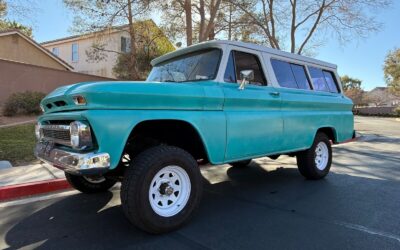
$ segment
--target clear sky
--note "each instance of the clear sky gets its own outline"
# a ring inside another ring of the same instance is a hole
[[[348,75],[362,80],[364,89],[369,90],[377,86],[385,86],[382,67],[385,56],[389,50],[400,46],[400,31],[399,27],[400,7],[400,1],[396,0],[391,8],[380,13],[378,20],[384,24],[382,28],[377,34],[372,34],[366,39],[349,43],[341,46],[337,41],[333,40],[328,41],[324,46],[317,50],[316,58],[333,63],[338,65],[338,70],[340,75]],[[34,39],[40,42],[59,38],[71,35],[69,31],[73,18],[73,14],[65,8],[61,0],[42,0],[36,1],[38,10],[33,13],[31,23],[27,23],[33,26],[33,31]],[[25,24],[24,20],[18,20]],[[154,21],[158,22],[157,17]]]

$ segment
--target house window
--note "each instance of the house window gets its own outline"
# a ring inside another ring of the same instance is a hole
[[[78,62],[78,45],[77,43],[73,43],[72,46],[72,62]]]
[[[124,37],[122,35],[121,40],[121,52],[128,53],[130,52],[131,42],[130,43],[130,38]]]
[[[54,47],[53,49],[52,47],[52,53],[57,56],[59,56],[59,48],[58,47]]]

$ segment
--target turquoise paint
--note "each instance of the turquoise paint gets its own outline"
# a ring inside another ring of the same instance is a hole
[[[58,89],[48,95],[41,103],[47,113],[72,110],[99,109],[148,109],[189,110],[222,110],[223,98],[222,91],[215,86],[215,83],[206,81],[198,82],[174,83],[125,82],[91,82],[81,83]],[[73,102],[73,96],[81,95],[86,98],[88,105],[76,106]],[[45,105],[61,99],[67,102],[68,106],[59,107],[48,109]],[[205,96],[205,87],[208,91]]]
[[[307,148],[311,146],[315,135],[318,129],[324,127],[333,128],[337,142],[341,142],[351,138],[354,130],[352,108],[353,105],[351,100],[339,94],[323,92],[284,88],[279,88],[282,101],[281,110],[284,122],[284,136],[282,142],[284,150]]]
[[[192,125],[198,132],[205,146],[208,155],[212,163],[216,164],[223,163],[224,159],[226,134],[226,121],[223,112],[215,111],[176,111],[160,110],[156,111],[152,110],[115,110],[111,111],[107,110],[86,110],[84,111],[75,111],[47,114],[39,117],[39,122],[43,122],[46,120],[87,120],[90,124],[99,146],[97,152],[106,152],[110,154],[111,158],[111,167],[115,168],[118,164],[126,142],[131,132],[137,124],[143,121],[154,120],[176,120],[185,121]]]
[[[225,159],[228,161],[238,159],[275,152],[281,150],[281,143],[283,132],[283,121],[281,111],[280,113],[281,100],[280,96],[272,95],[278,91],[273,87],[248,85],[242,90],[238,90],[238,84],[228,83],[221,84],[225,94],[224,111],[226,115],[227,123],[227,146]]]
[[[198,81],[187,83],[112,82],[88,82],[62,87],[49,94],[42,102],[43,106],[58,100],[64,100],[69,105],[50,109],[46,108],[46,113],[38,119],[41,123],[47,120],[87,120],[90,124],[99,146],[98,151],[110,153],[111,159],[111,168],[115,168],[118,164],[128,137],[136,125],[143,121],[164,119],[185,121],[193,126],[200,135],[211,163],[218,164],[243,159],[299,150],[310,147],[317,130],[322,127],[334,128],[337,141],[340,142],[351,138],[353,131],[353,116],[351,112],[352,104],[350,100],[340,94],[336,94],[260,86],[247,85],[244,90],[239,90],[237,84],[229,83],[218,83],[211,81]],[[73,102],[74,95],[83,95],[89,104],[77,107]]]

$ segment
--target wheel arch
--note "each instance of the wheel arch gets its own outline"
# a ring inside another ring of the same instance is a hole
[[[179,147],[189,152],[197,160],[201,159],[209,163],[210,155],[205,140],[199,128],[193,123],[189,121],[181,119],[174,119],[166,118],[164,119],[152,119],[142,120],[133,127],[126,141],[124,152],[130,149],[131,145],[135,146],[139,142],[141,148],[133,149],[139,152],[152,146],[161,144],[165,144]],[[147,140],[144,143],[138,140]]]
[[[328,137],[332,142],[334,144],[338,143],[337,136],[336,128],[327,126],[328,127],[320,127],[316,132],[314,136],[314,138],[320,132],[321,132],[327,135]]]

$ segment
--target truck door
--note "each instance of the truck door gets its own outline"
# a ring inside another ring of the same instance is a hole
[[[224,110],[227,121],[227,144],[225,156],[225,161],[229,161],[255,157],[278,152],[281,148],[281,139],[283,135],[283,121],[280,109],[281,103],[280,94],[276,88],[268,84],[262,60],[261,54],[257,51],[230,46],[229,57],[224,75],[224,81],[221,85],[225,94]],[[254,76],[243,89],[238,89],[242,80],[241,72],[252,69]]]

